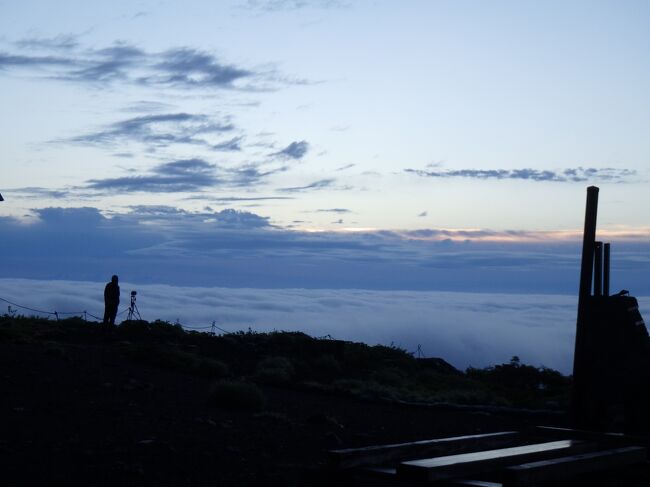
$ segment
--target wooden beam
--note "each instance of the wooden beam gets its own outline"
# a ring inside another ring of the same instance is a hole
[[[541,484],[554,485],[559,482],[584,473],[601,471],[644,462],[646,457],[646,448],[632,446],[563,457],[523,464],[506,468],[503,477],[503,487],[533,487]]]
[[[650,449],[650,436],[630,435],[618,432],[602,432],[586,430],[564,428],[543,426],[537,426],[535,429],[531,429],[529,433],[539,437],[558,440],[559,439],[569,439],[596,442],[602,445],[617,446],[624,446],[639,445]]]
[[[586,446],[586,444],[573,440],[562,440],[551,442],[536,444],[500,449],[453,455],[402,462],[397,467],[398,477],[417,482],[432,482],[440,480],[470,476],[484,472],[493,471],[500,468],[524,462],[541,460],[576,452],[580,446]]]
[[[502,483],[477,480],[454,480],[441,484],[441,487],[503,487]]]
[[[571,405],[572,427],[589,427],[588,412],[590,408],[589,388],[590,366],[589,333],[586,317],[588,313],[594,264],[594,248],[597,220],[598,196],[599,188],[590,185],[587,189],[587,197],[584,227],[577,315],[573,370],[573,387]]]
[[[603,243],[596,240],[594,248],[594,277],[593,292],[594,296],[603,296]]]
[[[605,243],[603,248],[604,252],[603,267],[603,296],[609,296],[610,292],[610,265],[611,251],[611,247],[610,243]]]
[[[484,449],[490,449],[514,445],[519,441],[520,436],[518,432],[511,431],[443,438],[396,444],[380,445],[357,448],[328,451],[329,466],[339,469],[366,466],[378,465],[389,462],[395,462],[410,458],[441,455],[447,455],[455,453],[462,453]]]

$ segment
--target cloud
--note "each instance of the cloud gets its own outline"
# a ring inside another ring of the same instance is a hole
[[[144,112],[151,113],[167,111],[171,109],[172,105],[156,101],[145,100],[141,100],[125,107],[120,111],[127,112],[131,112],[140,113]]]
[[[23,187],[21,188],[14,188],[9,191],[13,197],[22,198],[57,198],[55,199],[65,198],[70,195],[70,191],[62,189],[51,189],[40,187]]]
[[[186,90],[202,90],[227,89],[249,90],[272,89],[294,83],[274,71],[258,71],[223,62],[212,53],[189,47],[176,47],[160,52],[148,52],[129,43],[119,42],[108,47],[97,49],[81,48],[75,38],[65,37],[24,39],[12,45],[19,52],[0,52],[0,69],[5,71],[26,70],[37,76],[45,76],[51,79],[104,86],[119,83],[157,88],[176,88]]]
[[[281,172],[287,171],[289,167],[283,166],[267,169],[261,169],[261,164],[250,163],[229,170],[231,177],[231,183],[235,186],[246,187],[256,185],[269,176]]]
[[[247,0],[241,5],[246,9],[270,12],[298,10],[309,8],[317,8],[321,9],[338,8],[349,5],[349,2],[341,0]]]
[[[346,170],[356,166],[356,164],[348,164],[339,167],[334,170],[337,171],[337,172]]]
[[[279,156],[284,158],[293,159],[300,159],[304,157],[307,153],[309,149],[309,145],[305,140],[297,142],[295,141],[289,144],[288,146],[281,150],[270,155]]]
[[[198,158],[171,161],[159,164],[150,169],[146,172],[138,174],[135,170],[128,170],[128,175],[114,178],[93,179],[86,181],[85,185],[70,189],[70,193],[84,191],[115,192],[119,193],[136,192],[161,193],[184,192],[199,192],[212,188],[230,188],[253,187],[263,183],[265,179],[274,174],[288,170],[286,166],[263,168],[261,164],[245,164],[233,167],[223,167]],[[241,198],[240,201],[252,201],[266,199],[292,199],[288,197],[282,197],[278,196],[274,198],[267,197],[261,198]],[[189,198],[207,199],[204,195],[195,195]]]
[[[66,51],[79,47],[78,36],[67,34],[69,35],[60,34],[53,37],[35,37],[25,38],[15,42],[14,44],[20,48],[25,49],[41,50]]]
[[[93,52],[93,59],[80,62],[77,59],[77,68],[54,76],[64,80],[80,82],[87,82],[97,84],[109,83],[117,80],[124,81],[129,81],[129,71],[142,63],[146,58],[146,53],[137,47],[125,44],[119,44],[111,47],[100,49]]]
[[[188,192],[200,190],[219,184],[221,180],[215,174],[216,166],[199,159],[186,159],[160,164],[154,167],[149,175],[131,176],[89,180],[86,185],[87,189],[116,192],[153,192],[157,193],[176,192]]]
[[[494,179],[501,180],[508,179],[553,182],[583,182],[593,180],[607,182],[624,182],[637,174],[635,170],[608,168],[587,168],[579,167],[575,168],[569,168],[559,171],[528,169],[492,169],[478,170],[474,169],[444,170],[437,171],[413,169],[405,169],[405,172],[423,177],[440,178],[453,178],[458,177],[483,180],[488,179]]]
[[[316,210],[316,212],[325,213],[331,213],[344,214],[351,213],[351,210],[343,208],[333,208],[329,209],[320,209]]]
[[[212,55],[206,52],[190,48],[174,48],[161,53],[157,62],[152,65],[154,74],[142,77],[137,81],[147,84],[182,87],[186,88],[197,87],[233,87],[235,82],[242,79],[250,78],[254,75],[252,71],[234,66],[221,63]]]
[[[210,198],[210,200],[219,203],[225,204],[229,203],[244,202],[266,201],[281,200],[292,200],[296,198],[288,196],[271,196],[249,197],[230,197],[226,197]]]
[[[4,70],[6,71],[12,68],[28,68],[32,67],[36,68],[45,69],[53,67],[67,68],[75,66],[74,60],[67,58],[48,55],[44,56],[35,56],[12,54],[0,51],[0,71]]]
[[[240,143],[244,139],[241,137],[235,137],[229,140],[219,143],[212,146],[212,149],[218,151],[242,151]]]
[[[42,208],[34,211],[36,218],[27,223],[8,217],[0,217],[0,254],[4,276],[40,279],[98,280],[115,273],[127,273],[134,282],[197,286],[252,287],[259,288],[351,289],[576,294],[580,262],[580,239],[577,231],[570,239],[555,239],[523,232],[496,232],[487,230],[459,231],[435,229],[406,232],[371,231],[359,232],[318,232],[295,230],[274,226],[266,216],[231,209],[190,212],[167,206],[132,206],[129,212],[106,216],[94,208]],[[612,292],[625,287],[637,295],[650,294],[647,276],[650,271],[648,232],[629,241],[618,239],[613,241]],[[164,171],[169,176],[188,173],[181,164]],[[190,164],[192,171],[203,166]]]
[[[304,186],[280,188],[279,191],[284,192],[301,192],[313,190],[318,190],[326,188],[331,187],[335,180],[336,179],[323,179]]]
[[[205,115],[180,112],[140,116],[127,119],[112,124],[100,131],[65,139],[53,141],[58,142],[107,146],[112,147],[129,141],[133,141],[156,147],[164,147],[174,144],[187,144],[207,146],[215,150],[236,150],[240,139],[236,138],[219,144],[212,144],[199,135],[217,135],[235,130],[234,124],[226,120],[216,121]]]

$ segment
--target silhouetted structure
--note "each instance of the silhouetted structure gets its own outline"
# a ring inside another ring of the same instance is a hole
[[[639,312],[637,300],[624,291],[609,296],[610,244],[595,241],[598,197],[598,187],[588,187],[587,192],[587,201],[584,232],[573,373],[572,420],[574,428],[606,431],[647,432],[650,428],[650,391],[647,390],[650,378],[650,339],[643,320]]]
[[[137,292],[135,291],[131,291],[131,295],[130,305],[128,309],[127,322],[135,319],[140,320],[142,319],[136,304],[136,300]]]
[[[118,275],[113,275],[110,282],[106,284],[104,292],[105,309],[103,321],[103,325],[114,325],[120,299],[120,289],[118,283]]]

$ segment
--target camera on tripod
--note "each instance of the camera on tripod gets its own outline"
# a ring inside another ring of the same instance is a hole
[[[130,294],[130,305],[128,309],[127,321],[135,319],[141,320],[142,319],[136,304],[136,300],[137,292],[133,289]]]

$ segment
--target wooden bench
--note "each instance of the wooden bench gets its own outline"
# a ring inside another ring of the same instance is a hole
[[[403,462],[397,465],[397,477],[416,482],[432,482],[457,477],[467,477],[479,473],[493,471],[503,467],[565,455],[569,453],[579,453],[594,446],[580,441],[572,440],[561,440],[557,441],[528,445],[444,456]]]
[[[344,475],[354,478],[355,485],[400,487],[433,482],[439,487],[520,487],[553,486],[577,476],[597,472],[618,477],[622,473],[621,467],[628,467],[625,471],[636,477],[650,478],[650,462],[646,461],[649,437],[634,437],[616,433],[607,433],[550,427],[538,427],[519,432],[512,431],[434,439],[414,442],[335,450],[327,452],[332,474]]]
[[[509,431],[484,434],[461,436],[394,444],[370,446],[366,447],[336,450],[328,452],[329,463],[332,468],[341,469],[374,465],[379,465],[389,462],[395,462],[416,457],[443,455],[448,455],[454,453],[465,453],[487,448],[498,448],[515,445],[521,439],[518,432]]]
[[[522,464],[506,468],[503,475],[503,487],[531,487],[542,484],[548,484],[589,472],[596,472],[645,462],[646,456],[646,449],[642,447],[631,446],[587,453]]]

